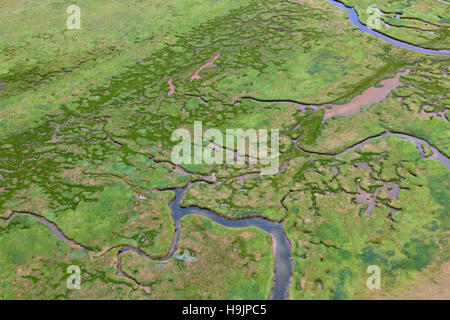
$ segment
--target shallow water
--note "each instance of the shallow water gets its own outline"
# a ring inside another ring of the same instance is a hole
[[[233,220],[227,218],[208,210],[195,207],[191,207],[183,208],[179,206],[184,193],[190,186],[189,184],[186,188],[175,190],[176,199],[169,204],[170,209],[175,222],[176,230],[176,237],[177,241],[173,243],[169,256],[164,259],[170,258],[175,253],[177,244],[181,230],[181,219],[185,216],[195,214],[208,218],[217,223],[223,226],[231,228],[240,228],[255,227],[265,231],[272,237],[274,256],[274,284],[270,298],[277,300],[286,299],[290,283],[292,266],[290,256],[291,246],[282,228],[283,223],[270,221],[263,218],[252,218]]]
[[[122,276],[126,276],[121,270],[121,254],[127,251],[132,251],[147,259],[154,261],[166,261],[172,258],[177,250],[178,243],[182,229],[181,224],[183,217],[190,215],[199,215],[207,218],[223,226],[231,228],[242,228],[255,227],[264,231],[272,237],[274,260],[274,282],[271,294],[269,299],[280,300],[287,299],[291,276],[292,263],[290,258],[291,246],[282,228],[283,223],[272,221],[262,218],[247,218],[236,220],[229,219],[206,209],[199,208],[194,206],[184,208],[179,205],[185,192],[189,189],[192,184],[190,182],[185,188],[172,190],[175,194],[177,198],[170,202],[169,207],[173,217],[175,226],[175,232],[169,252],[166,256],[160,259],[154,259],[136,248],[124,246],[119,253],[118,269],[117,274]]]
[[[138,249],[127,246],[122,246],[118,254],[117,275],[127,277],[136,282],[138,286],[150,293],[151,288],[141,285],[121,271],[121,255],[127,251],[132,251],[147,259],[158,262],[166,261],[173,257],[177,249],[178,243],[182,229],[181,226],[181,221],[183,217],[194,214],[203,216],[223,226],[231,228],[240,228],[255,227],[264,231],[272,237],[272,241],[274,258],[274,279],[272,291],[269,298],[278,300],[287,299],[292,276],[291,272],[292,268],[291,252],[292,248],[283,230],[283,222],[271,221],[267,219],[254,217],[246,218],[235,220],[222,216],[206,209],[202,209],[194,206],[184,208],[180,206],[181,199],[186,191],[190,188],[193,183],[189,183],[187,186],[181,189],[172,189],[176,197],[168,204],[175,224],[175,232],[172,240],[172,244],[168,254],[164,257],[160,259],[154,259]],[[334,157],[349,152],[378,138],[393,135],[403,138],[416,144],[422,158],[426,157],[423,155],[422,144],[428,145],[434,152],[433,156],[429,157],[438,160],[450,170],[450,159],[441,153],[427,142],[425,140],[404,134],[394,133],[388,131],[375,137],[369,138],[337,154],[328,156]],[[17,215],[27,215],[35,218],[50,228],[57,237],[68,244],[73,248],[85,251],[89,250],[65,236],[54,223],[41,216],[31,213],[23,212],[16,212],[6,220],[10,220]],[[391,197],[396,198],[400,190],[398,185],[391,183],[386,183],[380,190],[386,191]],[[374,199],[366,198],[362,193],[360,201],[368,201],[373,205]],[[304,150],[300,148],[296,142],[297,149]],[[370,214],[371,208],[366,212]],[[335,173],[339,170],[333,170]]]
[[[372,86],[365,90],[360,94],[352,98],[350,102],[342,104],[332,104],[310,105],[290,100],[262,100],[247,96],[241,99],[248,99],[264,103],[275,103],[273,104],[284,103],[295,104],[303,113],[309,108],[313,110],[325,109],[325,114],[322,123],[325,123],[326,121],[334,116],[347,116],[360,113],[361,111],[361,107],[365,105],[371,105],[383,101],[389,94],[393,90],[402,84],[399,77],[409,74],[410,70],[408,69],[398,73],[392,78],[385,79],[380,82],[380,87],[376,86]],[[299,128],[299,124],[298,124],[290,130],[295,130]]]
[[[329,119],[334,116],[348,116],[354,114],[360,113],[362,105],[371,105],[383,101],[388,95],[391,91],[395,89],[402,84],[400,81],[400,77],[409,73],[411,71],[407,70],[406,71],[397,73],[395,77],[393,78],[383,80],[379,83],[383,86],[379,87],[374,86],[370,87],[363,92],[359,95],[353,98],[350,102],[343,104],[328,104],[318,107],[320,108],[324,108],[327,106],[331,106],[331,109],[325,109],[325,115],[324,120]]]
[[[387,131],[374,137],[370,137],[338,153],[332,154],[323,153],[319,152],[308,151],[304,149],[298,145],[298,141],[301,137],[301,136],[295,140],[293,140],[296,148],[306,153],[334,157],[341,155],[354,150],[374,140],[382,137],[391,136],[397,136],[401,138],[415,143],[417,147],[420,154],[421,158],[426,158],[423,151],[422,145],[426,145],[430,147],[433,152],[433,156],[427,157],[433,159],[437,160],[443,164],[450,170],[450,159],[443,154],[436,148],[431,145],[426,141],[417,137],[405,134]]]
[[[395,46],[401,47],[410,50],[422,53],[428,54],[439,55],[443,55],[447,56],[450,55],[450,50],[438,50],[428,49],[417,46],[391,38],[381,33],[369,28],[361,23],[358,16],[356,11],[352,8],[350,8],[339,2],[334,0],[326,0],[338,8],[346,10],[349,16],[348,20],[355,26],[364,32],[370,34],[391,44]]]
[[[57,226],[57,225],[49,221],[45,218],[36,214],[28,212],[14,212],[8,219],[7,218],[8,222],[16,216],[20,216],[19,215],[32,217],[36,219],[40,222],[45,225],[52,230],[52,231],[59,240],[63,241],[69,245],[71,247],[75,249],[85,251],[85,252],[89,251],[88,249],[84,247],[70,239],[65,236]]]

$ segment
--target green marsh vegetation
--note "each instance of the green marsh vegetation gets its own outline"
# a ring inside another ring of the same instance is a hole
[[[361,20],[365,25],[370,14],[366,9],[373,5],[382,11],[380,17],[382,21],[380,30],[376,30],[393,38],[426,48],[435,49],[448,49],[450,44],[449,39],[450,16],[449,5],[443,1],[427,0],[409,0],[405,1],[401,0],[394,1],[368,0],[340,0],[346,5],[355,8]]]
[[[179,188],[214,172],[221,184],[196,184],[186,193],[182,205],[198,205],[233,218],[257,215],[276,220],[285,219],[285,231],[293,246],[292,258],[294,265],[289,298],[325,298],[346,299],[368,296],[365,269],[369,263],[381,265],[383,284],[388,290],[411,280],[430,265],[445,261],[446,236],[444,232],[448,227],[448,170],[434,159],[421,159],[415,145],[396,137],[385,137],[338,157],[312,155],[296,149],[292,140],[299,137],[298,144],[305,150],[333,154],[387,129],[423,138],[448,156],[448,122],[440,116],[420,113],[426,104],[428,112],[445,112],[448,108],[448,58],[427,57],[391,46],[357,30],[347,22],[342,11],[320,1],[229,1],[207,7],[203,1],[155,1],[151,10],[143,10],[148,3],[141,1],[125,4],[116,0],[105,7],[102,1],[79,2],[83,16],[81,32],[64,31],[66,1],[16,4],[3,4],[1,24],[10,31],[1,45],[0,77],[3,81],[0,110],[0,217],[5,218],[15,211],[33,212],[56,224],[67,237],[92,250],[89,254],[77,251],[57,239],[48,228],[29,217],[17,217],[0,229],[2,282],[0,297],[15,298],[267,298],[272,285],[273,267],[270,238],[259,230],[228,230],[200,217],[185,217],[178,253],[161,268],[129,251],[122,255],[124,270],[139,282],[152,288],[149,294],[130,279],[117,276],[117,255],[121,245],[133,246],[154,257],[164,257],[171,245],[174,228],[168,205],[174,195],[166,189]],[[182,126],[191,130],[196,120],[202,120],[205,128],[280,128],[280,166],[288,165],[275,176],[249,177],[240,183],[238,176],[259,171],[258,166],[195,165],[183,166],[189,176],[170,167],[171,133]],[[304,104],[345,103],[368,87],[408,67],[412,71],[401,79],[403,85],[394,90],[385,100],[349,117],[335,117],[322,124],[323,110],[302,112],[294,103],[273,103],[251,100],[294,100]],[[67,293],[65,268],[71,264],[84,266],[82,290]],[[193,74],[220,51],[220,58],[200,72],[201,79],[190,80]],[[199,260],[188,264],[175,258],[187,251]],[[378,190],[389,182],[399,186],[400,194],[392,196],[389,189]],[[366,193],[376,204],[368,217]],[[169,96],[168,78],[172,77],[176,92]],[[31,15],[37,19],[29,29],[24,24]],[[226,277],[216,277],[224,268],[232,270]]]
[[[182,219],[183,230],[178,247],[178,254],[168,262],[153,262],[145,259],[133,252],[129,251],[122,255],[123,271],[135,278],[141,285],[150,285],[152,289],[147,298],[154,299],[266,299],[270,294],[273,278],[273,262],[271,238],[261,230],[254,228],[250,228],[243,230],[225,228],[203,217],[197,216],[188,216]],[[180,259],[187,255],[192,259]]]

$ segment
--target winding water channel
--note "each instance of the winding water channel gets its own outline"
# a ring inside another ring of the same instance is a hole
[[[368,138],[346,149],[341,152],[333,154],[324,153],[306,150],[298,145],[298,141],[301,137],[301,136],[297,138],[294,142],[296,146],[300,151],[310,154],[326,156],[335,157],[352,151],[376,139],[388,136],[396,136],[408,141],[415,143],[417,147],[420,154],[421,158],[426,158],[423,149],[422,145],[426,145],[433,151],[433,155],[429,156],[428,158],[434,159],[440,162],[446,166],[446,168],[450,170],[450,159],[443,154],[436,148],[426,141],[417,137],[405,134],[392,132],[387,130],[387,131],[376,136]]]
[[[260,229],[271,235],[274,259],[274,282],[271,294],[269,298],[278,300],[287,299],[291,278],[292,262],[290,254],[292,249],[289,241],[283,229],[283,221],[279,222],[261,218],[249,217],[251,218],[230,219],[206,209],[199,208],[195,206],[182,208],[180,205],[184,193],[194,184],[190,183],[183,188],[170,190],[177,196],[169,204],[170,211],[174,220],[175,232],[173,236],[171,248],[166,256],[160,259],[154,259],[138,249],[128,246],[122,246],[118,254],[117,275],[131,278],[122,272],[121,267],[121,255],[127,251],[132,251],[147,259],[158,262],[166,261],[173,257],[177,249],[178,243],[182,229],[181,219],[188,215],[200,215],[209,219],[223,226],[231,228],[242,228],[255,227]],[[416,137],[388,131],[377,136],[368,138],[350,147],[339,153],[333,154],[326,154],[309,152],[299,147],[297,141],[294,142],[298,149],[305,153],[334,157],[354,150],[376,139],[393,135],[412,142],[416,144],[422,158],[425,158],[422,148],[423,144],[428,145],[433,151],[433,155],[428,157],[440,161],[450,170],[450,159],[440,152],[426,141]],[[7,223],[17,215],[25,215],[33,217],[50,228],[58,239],[65,242],[73,248],[79,250],[88,251],[88,249],[72,240],[67,238],[56,225],[45,218],[36,214],[25,212],[14,212],[6,221]],[[137,284],[148,292],[149,288],[141,285]],[[206,183],[202,181],[193,183]]]
[[[240,228],[255,227],[261,229],[271,236],[273,245],[274,265],[274,281],[270,299],[287,299],[292,274],[291,245],[283,230],[283,222],[271,221],[267,219],[251,217],[251,218],[230,219],[208,210],[193,206],[184,208],[179,205],[183,196],[193,183],[189,183],[185,188],[171,190],[177,196],[168,204],[174,221],[175,229],[171,247],[166,257],[159,259],[154,259],[138,249],[127,246],[122,246],[118,254],[117,275],[129,277],[121,271],[121,255],[125,252],[130,250],[149,260],[162,262],[171,259],[177,250],[178,243],[182,229],[181,219],[188,215],[201,215],[223,226],[231,228]],[[450,170],[450,160],[426,141],[412,136],[388,131],[377,136],[368,138],[336,154],[326,154],[304,150],[298,144],[298,139],[294,141],[297,148],[306,153],[334,157],[354,150],[376,139],[393,135],[415,143],[423,159],[425,156],[421,145],[427,145],[432,149],[433,155],[429,157],[439,161]],[[439,55],[450,55],[450,50],[437,50],[427,49],[393,39],[369,28],[361,23],[355,10],[337,1],[327,0],[337,7],[346,10],[349,16],[349,21],[361,30],[394,45],[418,52]],[[78,250],[89,251],[87,248],[66,237],[56,225],[40,215],[27,212],[14,212],[6,221],[7,223],[17,215],[25,215],[33,217],[51,229],[57,238],[65,242],[73,248]]]
[[[391,44],[400,47],[414,51],[427,54],[440,55],[450,55],[450,50],[440,50],[428,49],[418,46],[413,45],[409,43],[394,39],[388,36],[369,28],[361,23],[359,19],[358,15],[355,9],[346,6],[342,3],[334,0],[326,0],[340,9],[344,9],[348,14],[348,19],[351,23],[362,31],[366,33],[370,34]]]
[[[262,218],[256,218],[230,219],[206,209],[200,208],[193,206],[184,208],[179,205],[185,192],[191,187],[192,183],[189,183],[185,188],[171,190],[175,193],[176,197],[169,205],[175,225],[175,233],[173,237],[172,245],[167,256],[160,259],[154,259],[137,249],[130,247],[123,247],[119,253],[118,274],[123,275],[120,268],[121,262],[121,254],[129,250],[133,251],[145,258],[154,261],[166,261],[173,257],[177,249],[178,241],[182,230],[181,223],[182,218],[188,215],[200,215],[209,219],[223,226],[231,228],[240,228],[255,227],[264,231],[272,237],[273,244],[274,264],[274,282],[272,291],[269,298],[277,300],[287,299],[291,278],[292,262],[290,254],[292,249],[290,243],[283,230],[283,222],[272,221]],[[354,145],[339,153],[327,156],[334,157],[354,150],[374,140],[388,136],[397,136],[405,140],[415,143],[419,151],[422,158],[426,158],[421,145],[428,145],[433,151],[433,155],[429,157],[439,161],[450,170],[450,159],[440,152],[426,141],[416,137],[388,131],[377,136],[368,138],[361,142]],[[298,149],[307,153],[311,153],[302,149],[295,143]],[[327,155],[325,154],[316,153],[322,155]]]
[[[256,218],[230,219],[208,210],[193,206],[184,208],[179,205],[185,192],[191,187],[192,183],[189,183],[185,188],[171,190],[175,193],[176,197],[169,205],[175,225],[175,233],[173,237],[172,245],[167,256],[160,259],[154,259],[137,249],[130,247],[123,247],[119,254],[119,260],[122,253],[130,250],[149,260],[162,262],[171,259],[176,252],[182,228],[181,221],[186,215],[199,215],[207,218],[223,226],[231,228],[242,228],[255,227],[261,229],[271,236],[273,245],[274,263],[274,285],[269,299],[286,299],[291,277],[291,268],[292,264],[290,258],[291,246],[282,228],[283,222],[272,221],[262,218]],[[118,273],[123,274],[119,268]]]

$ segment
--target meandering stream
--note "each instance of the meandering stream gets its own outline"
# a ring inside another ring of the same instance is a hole
[[[185,188],[172,190],[175,194],[175,199],[168,204],[174,221],[175,229],[170,250],[164,258],[154,259],[138,249],[128,246],[123,246],[118,254],[117,275],[128,277],[121,271],[121,255],[125,252],[130,250],[147,259],[154,261],[166,261],[172,258],[177,250],[179,240],[182,229],[181,219],[188,215],[201,215],[223,226],[231,228],[240,228],[255,227],[261,229],[271,236],[273,245],[274,265],[274,281],[270,299],[287,299],[292,275],[291,245],[283,229],[283,222],[272,221],[262,218],[243,218],[235,220],[227,218],[211,211],[193,206],[184,208],[180,206],[181,199],[186,191],[192,186],[190,182]],[[307,153],[333,157],[352,151],[378,138],[393,135],[415,143],[419,150],[421,157],[425,158],[422,145],[427,145],[432,149],[433,155],[429,157],[439,161],[450,170],[450,159],[440,152],[426,141],[412,136],[387,131],[375,137],[368,138],[336,154],[325,154],[317,152],[310,152],[298,146],[298,138],[295,142],[296,147],[300,150]],[[369,28],[361,23],[355,10],[337,1],[327,0],[338,8],[346,10],[349,16],[348,20],[359,29],[396,46],[422,53],[440,55],[450,55],[450,50],[437,50],[427,49],[394,39]],[[88,251],[88,249],[66,237],[56,225],[45,218],[36,214],[25,212],[15,212],[7,219],[7,223],[17,215],[25,215],[33,217],[50,228],[57,237],[75,249]],[[170,87],[169,95],[174,94],[174,88],[171,77],[168,82]],[[192,76],[191,81],[199,78],[198,71]],[[219,58],[219,53],[214,58],[210,63]]]
[[[382,137],[391,136],[397,136],[401,138],[415,143],[417,147],[420,154],[421,158],[426,158],[423,150],[422,145],[427,145],[433,151],[433,155],[429,156],[429,158],[437,160],[446,166],[450,171],[450,159],[443,154],[436,148],[434,147],[426,141],[417,137],[405,134],[392,132],[387,131],[376,136],[368,138],[340,152],[333,154],[324,153],[306,150],[298,145],[298,141],[301,137],[301,136],[297,138],[294,142],[296,147],[303,152],[310,154],[326,156],[335,157],[352,151],[374,140]]]
[[[355,26],[364,32],[370,34],[391,44],[400,47],[414,51],[427,54],[440,55],[450,55],[450,50],[440,50],[428,49],[395,39],[369,28],[361,23],[359,19],[358,15],[355,9],[346,6],[342,3],[334,0],[326,0],[338,8],[346,10],[349,16],[348,20]]]
[[[230,219],[206,209],[199,208],[194,206],[184,208],[179,205],[185,192],[194,184],[190,183],[183,188],[170,190],[175,193],[175,199],[169,203],[169,207],[174,220],[175,232],[173,236],[171,248],[166,256],[160,259],[154,259],[138,249],[128,246],[122,246],[118,254],[117,275],[122,276],[129,277],[121,271],[121,255],[125,252],[130,250],[149,260],[163,262],[172,258],[177,250],[179,240],[182,229],[181,221],[184,216],[191,215],[200,215],[209,219],[223,226],[231,228],[240,228],[255,227],[261,229],[271,236],[272,239],[274,259],[274,282],[271,294],[269,298],[279,300],[287,298],[292,275],[291,276],[292,264],[290,253],[292,248],[283,229],[283,222],[271,221],[267,219],[251,217],[250,218]],[[412,142],[416,144],[422,158],[425,158],[421,145],[427,145],[432,149],[433,155],[428,157],[440,161],[450,170],[450,159],[440,152],[426,141],[416,137],[388,131],[377,136],[368,138],[336,154],[326,154],[309,152],[299,147],[297,141],[294,142],[298,149],[307,153],[333,157],[352,151],[376,139],[393,135]],[[36,214],[25,212],[15,212],[7,219],[7,223],[18,215],[25,215],[33,217],[50,228],[53,232],[60,240],[65,242],[73,248],[85,251],[88,251],[88,249],[66,237],[56,225],[45,218]],[[137,284],[148,292],[150,288]],[[203,181],[193,183],[207,183]]]
[[[274,283],[270,297],[277,300],[286,299],[290,283],[292,262],[290,258],[291,246],[282,228],[283,222],[272,221],[262,218],[248,218],[233,220],[225,217],[206,209],[199,208],[194,206],[184,208],[180,206],[181,199],[186,191],[191,187],[192,183],[189,183],[185,188],[171,190],[175,193],[176,197],[169,205],[175,225],[175,232],[169,253],[164,258],[158,259],[153,259],[141,251],[131,247],[123,247],[119,254],[119,260],[122,253],[130,250],[149,260],[156,261],[166,261],[173,257],[176,251],[182,228],[181,221],[186,215],[200,215],[209,219],[223,226],[231,228],[240,228],[255,227],[264,231],[272,237],[274,258]],[[118,273],[123,274],[119,268]],[[120,268],[120,260],[118,265]]]

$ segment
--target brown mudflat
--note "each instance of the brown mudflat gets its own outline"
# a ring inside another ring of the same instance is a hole
[[[220,52],[213,57],[213,59],[201,66],[194,74],[191,78],[190,80],[193,81],[195,79],[201,79],[201,76],[199,74],[203,69],[210,66],[214,64],[215,60],[219,59],[220,55]]]
[[[175,93],[175,86],[173,84],[173,79],[171,76],[168,81],[168,86],[169,84],[170,89],[168,93],[169,96]]]
[[[334,116],[346,116],[359,113],[363,105],[371,105],[383,101],[387,96],[390,92],[402,84],[400,81],[400,77],[409,73],[411,70],[405,70],[407,71],[397,73],[395,77],[393,78],[383,80],[379,83],[383,86],[381,87],[377,87],[373,86],[367,89],[359,95],[355,97],[349,102],[345,104],[329,104],[321,106],[321,108],[325,108],[325,119],[328,119]],[[327,106],[331,106],[331,109],[326,109]]]

